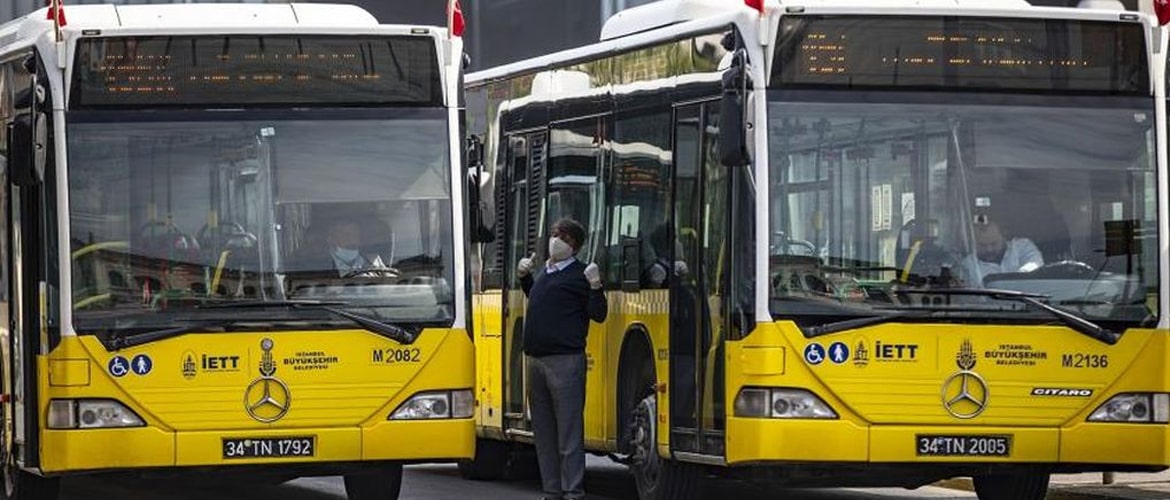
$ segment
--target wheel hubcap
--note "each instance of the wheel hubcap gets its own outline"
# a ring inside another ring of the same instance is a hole
[[[633,432],[632,437],[634,470],[641,483],[647,486],[652,486],[657,483],[660,470],[660,462],[655,445],[656,425],[656,404],[654,394],[643,399],[636,408],[633,415]]]

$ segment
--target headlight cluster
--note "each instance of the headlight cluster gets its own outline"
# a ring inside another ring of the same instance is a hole
[[[1170,394],[1162,393],[1123,393],[1112,397],[1100,406],[1086,419],[1091,422],[1165,423],[1170,422]]]
[[[464,418],[469,418],[473,415],[474,405],[474,399],[472,391],[468,389],[462,390],[424,392],[416,394],[402,404],[389,415],[388,420],[418,420]]]
[[[86,429],[140,427],[145,425],[144,421],[131,410],[121,403],[113,400],[99,399],[54,399],[50,401],[47,422],[47,427],[51,429]]]
[[[803,389],[783,388],[742,388],[736,398],[734,404],[734,414],[739,417],[762,418],[807,419],[835,419],[839,417],[832,408],[820,398],[811,392]]]

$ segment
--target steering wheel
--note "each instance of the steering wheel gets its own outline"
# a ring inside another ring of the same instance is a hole
[[[1098,270],[1083,262],[1071,260],[1065,260],[1057,262],[1045,264],[1038,268],[1028,273],[1029,277],[1036,278],[1077,279],[1084,279],[1091,278],[1098,274]]]
[[[351,270],[343,274],[341,278],[345,279],[358,277],[373,278],[397,278],[401,275],[397,269],[388,267],[378,268],[357,269]]]

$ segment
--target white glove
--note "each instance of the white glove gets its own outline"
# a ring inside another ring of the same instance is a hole
[[[531,255],[520,259],[517,265],[517,273],[519,277],[524,277],[529,275],[534,267],[535,264]]]
[[[660,264],[656,263],[651,266],[649,270],[649,279],[651,283],[657,286],[662,284],[666,279],[666,271]]]
[[[592,289],[600,289],[602,285],[598,266],[594,263],[590,263],[584,270],[583,273],[590,285]]]
[[[685,262],[680,260],[674,262],[674,272],[676,276],[684,276],[689,272],[689,268]]]

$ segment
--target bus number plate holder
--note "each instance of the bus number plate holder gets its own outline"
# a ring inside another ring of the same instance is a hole
[[[291,457],[314,457],[316,450],[316,436],[300,436],[298,437],[271,437],[249,438],[222,438],[222,455],[224,459],[276,458]]]
[[[1008,435],[928,435],[918,434],[915,438],[915,448],[917,456],[960,457],[1007,457],[1011,455],[1012,436]]]

